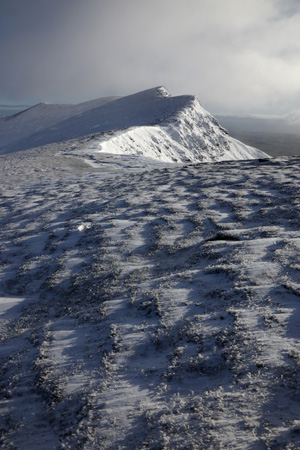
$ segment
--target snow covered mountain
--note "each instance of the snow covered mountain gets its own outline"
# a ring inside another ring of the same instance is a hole
[[[6,140],[0,162],[0,448],[20,450],[267,450],[295,450],[300,448],[300,285],[299,281],[300,237],[300,157],[211,162],[226,156],[226,141],[229,146],[228,157],[245,156],[243,145],[233,142],[193,97],[170,97],[162,87],[122,99],[104,99],[75,106],[40,105],[4,121],[12,129],[2,135]],[[200,164],[176,164],[172,158],[190,158],[188,151],[202,160]],[[208,162],[202,159],[205,141]],[[157,159],[158,148],[167,162]],[[171,142],[175,153],[164,146]],[[13,123],[19,123],[18,138]],[[45,145],[31,148],[38,141]]]
[[[172,97],[164,87],[158,87],[121,98],[105,98],[74,105],[54,105],[40,104],[16,115],[0,119],[0,154],[32,148],[68,140],[81,139],[79,155],[94,155],[100,153],[138,155],[166,162],[197,162],[264,158],[265,154],[232,138],[228,134],[208,112],[202,108],[198,100],[193,96],[184,96]],[[72,151],[74,156],[79,145],[73,142]]]

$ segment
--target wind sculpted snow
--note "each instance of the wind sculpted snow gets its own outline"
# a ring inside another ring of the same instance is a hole
[[[186,449],[231,450],[296,449],[300,447],[299,336],[300,293],[299,274],[300,239],[299,232],[299,158],[173,166],[131,156],[103,155],[87,166],[84,159],[64,155],[64,144],[0,156],[1,180],[1,272],[0,276],[1,376],[1,448],[28,449]]]

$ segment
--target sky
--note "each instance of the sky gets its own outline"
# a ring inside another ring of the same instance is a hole
[[[250,113],[279,115],[300,109],[300,0],[0,0],[0,104],[12,105],[21,104],[33,105],[40,102],[57,103],[77,103],[96,98],[114,95],[121,96],[162,85],[173,95],[191,94],[197,96],[204,107],[212,113]]]

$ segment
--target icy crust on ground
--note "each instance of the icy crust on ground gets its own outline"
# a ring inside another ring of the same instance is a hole
[[[44,149],[0,157],[1,178],[0,257],[0,322],[1,326],[0,365],[0,444],[2,449],[39,450],[69,449],[184,450],[295,450],[300,448],[300,347],[299,342],[300,292],[299,273],[300,244],[299,223],[300,219],[299,158],[162,167],[128,173],[118,158],[118,166],[92,168],[71,158],[53,158],[53,149]]]
[[[114,98],[101,99],[76,105],[39,105],[12,117],[0,119],[0,131],[1,135],[0,152],[5,153],[83,137],[89,140],[89,146],[72,149],[73,154],[91,156],[98,152],[142,156],[166,162],[201,162],[257,158],[266,156],[263,152],[249,147],[229,137],[227,133],[209,113],[203,108],[195,97],[187,95],[172,97],[165,88],[159,87],[118,99]]]

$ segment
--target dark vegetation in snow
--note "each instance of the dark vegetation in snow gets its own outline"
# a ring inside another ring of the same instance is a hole
[[[20,189],[8,183],[2,187],[1,247],[1,297],[16,302],[16,306],[7,308],[1,318],[1,448],[168,449],[296,449],[300,446],[299,397],[299,261],[300,249],[299,226],[299,159],[282,160],[194,165],[178,168],[163,168],[131,174],[121,172],[112,174],[73,168],[73,176],[45,178],[36,185],[34,175],[30,183],[20,174]]]

